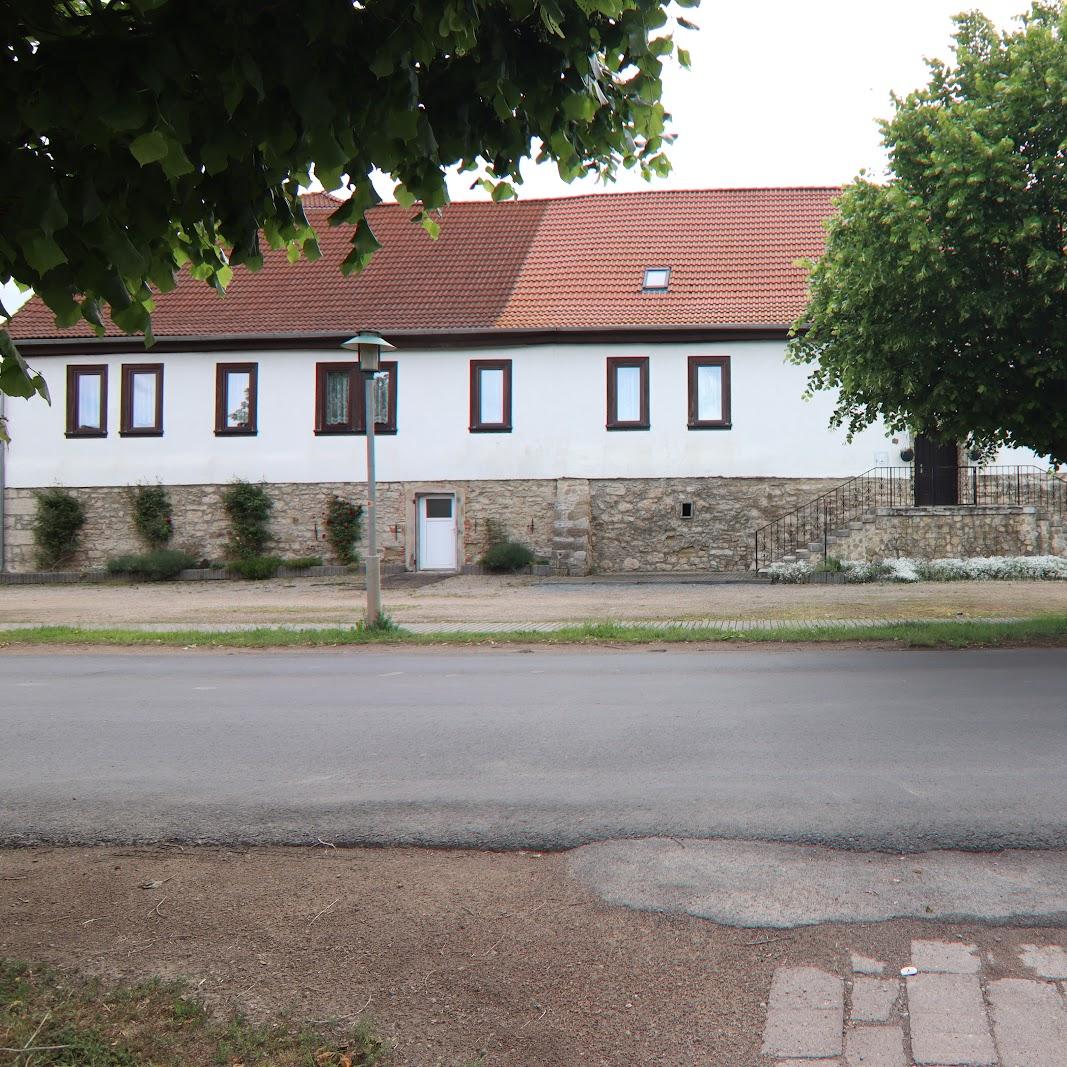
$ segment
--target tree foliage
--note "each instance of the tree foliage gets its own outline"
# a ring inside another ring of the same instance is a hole
[[[990,449],[1000,444],[1026,447],[1067,462],[1067,16],[1060,4],[1035,4],[1018,29],[1002,34],[978,13],[958,17],[954,64],[930,63],[930,85],[895,102],[895,115],[882,125],[892,173],[885,185],[861,178],[843,192],[837,216],[830,222],[827,249],[812,271],[809,303],[789,347],[795,361],[812,365],[810,388],[840,390],[833,422],[855,433],[881,417],[892,430],[912,429]]]
[[[34,288],[65,328],[85,319],[101,332],[106,307],[118,328],[151,336],[152,293],[170,290],[181,267],[221,291],[238,263],[255,270],[262,262],[261,242],[312,259],[319,254],[297,195],[314,174],[327,190],[344,186],[352,196],[331,216],[331,224],[353,223],[352,249],[342,269],[360,270],[379,246],[364,213],[379,200],[370,176],[377,170],[396,180],[396,196],[432,234],[437,225],[432,213],[447,201],[444,170],[459,163],[501,199],[513,195],[520,161],[539,143],[538,159],[553,160],[566,180],[590,172],[610,179],[622,165],[649,175],[665,173],[666,114],[660,101],[662,62],[673,51],[665,0],[261,0],[224,4],[191,0],[0,0],[0,278]],[[46,394],[44,383],[25,366],[6,332],[0,329],[0,390],[16,395]]]

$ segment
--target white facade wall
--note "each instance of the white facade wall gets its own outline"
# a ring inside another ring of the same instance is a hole
[[[378,478],[383,481],[435,481],[492,479],[700,477],[849,477],[877,465],[899,463],[899,450],[875,427],[846,444],[844,433],[827,429],[833,398],[826,394],[804,401],[805,370],[785,363],[782,342],[745,341],[691,344],[568,344],[469,350],[402,350],[389,355],[398,362],[398,433],[378,439]],[[236,478],[279,483],[362,480],[365,472],[362,436],[315,436],[315,363],[346,359],[347,353],[320,350],[102,355],[90,351],[85,357],[30,357],[49,382],[54,402],[11,400],[7,484],[11,487],[123,485],[152,479],[171,485],[224,483]],[[122,363],[162,362],[164,366],[164,436],[156,438],[118,436]],[[732,430],[687,429],[687,356],[731,356]],[[650,356],[650,430],[606,431],[606,358],[614,356]],[[259,362],[257,436],[215,437],[215,364]],[[469,433],[470,359],[512,359],[512,433]],[[66,439],[66,365],[108,363],[108,437]]]

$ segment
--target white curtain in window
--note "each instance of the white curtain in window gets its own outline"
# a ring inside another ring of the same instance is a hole
[[[616,380],[616,421],[623,422],[639,422],[641,418],[641,371],[640,367],[620,366],[615,368]]]
[[[132,428],[154,428],[156,423],[156,397],[157,375],[147,373],[133,373],[132,378]]]
[[[502,424],[504,420],[504,371],[500,369],[481,369],[480,374],[480,419],[483,424]]]
[[[349,401],[349,373],[345,371],[331,371],[326,374],[325,423],[330,426],[346,425],[350,422]]]
[[[722,367],[702,365],[697,368],[697,377],[698,407],[697,416],[699,421],[720,421],[723,416],[722,393]]]
[[[387,423],[389,418],[389,377],[388,373],[383,372],[375,375],[374,379],[373,400],[375,419],[375,425]]]
[[[101,420],[102,395],[101,388],[102,382],[100,374],[83,374],[78,377],[78,428],[95,429],[102,429]]]
[[[250,425],[250,374],[246,372],[229,372],[227,376],[227,403],[226,407],[227,415],[227,427],[242,428]]]

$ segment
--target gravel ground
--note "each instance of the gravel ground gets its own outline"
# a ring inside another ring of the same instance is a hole
[[[743,584],[556,582],[521,577],[459,576],[419,588],[392,587],[383,594],[387,611],[400,623],[588,621],[610,619],[827,619],[1022,616],[1067,611],[1067,582],[986,582],[901,585],[834,585],[794,586]],[[331,621],[350,623],[362,615],[365,594],[350,579],[277,579],[263,582],[212,581],[146,585],[0,586],[0,621],[51,624],[191,623]]]
[[[994,953],[994,977],[1018,973],[1018,946],[1025,942],[1065,944],[1063,929],[1023,929],[913,922],[821,926],[785,932],[728,928],[695,918],[642,913],[602,905],[565,876],[565,855],[394,850],[340,850],[319,847],[238,851],[198,849],[29,849],[0,852],[0,953],[125,980],[186,977],[219,1011],[242,1010],[257,1019],[285,1011],[297,1020],[368,1017],[398,1042],[397,1067],[456,1067],[484,1050],[486,1067],[641,1064],[675,1067],[756,1067],[772,972],[779,964],[804,964],[840,972],[852,950],[887,961],[895,969],[909,962],[911,937],[964,939]]]

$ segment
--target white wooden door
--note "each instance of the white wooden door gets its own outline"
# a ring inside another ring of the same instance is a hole
[[[455,496],[442,494],[419,497],[418,512],[419,527],[418,570],[457,570],[457,532]]]

